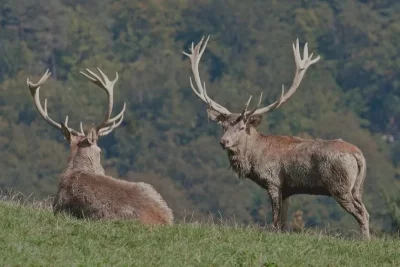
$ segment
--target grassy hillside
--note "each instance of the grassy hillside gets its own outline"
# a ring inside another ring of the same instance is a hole
[[[49,116],[59,123],[68,115],[70,127],[78,128],[81,120],[85,129],[103,118],[106,106],[106,94],[78,73],[86,68],[94,70],[97,65],[113,80],[116,70],[120,75],[114,91],[114,112],[119,111],[126,100],[127,105],[123,123],[119,128],[98,141],[104,155],[103,164],[107,174],[129,181],[143,181],[154,185],[179,216],[181,210],[203,216],[222,214],[244,224],[271,222],[271,205],[266,192],[251,181],[238,182],[220,145],[221,127],[207,119],[206,105],[195,96],[190,87],[190,62],[181,52],[188,51],[191,42],[198,42],[202,36],[212,35],[200,64],[200,73],[210,97],[233,112],[240,112],[249,96],[258,97],[263,92],[263,105],[267,105],[278,99],[282,83],[289,89],[295,69],[291,44],[298,38],[302,48],[307,41],[310,51],[322,59],[309,69],[298,91],[288,103],[265,116],[259,130],[265,134],[292,135],[308,138],[342,139],[359,147],[366,157],[368,169],[364,189],[365,204],[371,216],[371,228],[397,231],[382,214],[389,211],[381,195],[380,188],[388,194],[400,195],[400,52],[400,1],[386,0],[261,1],[257,0],[134,0],[32,0],[28,1],[0,0],[0,170],[0,190],[14,189],[43,198],[56,193],[60,173],[65,169],[69,147],[60,132],[47,125],[37,112],[26,84],[26,78],[36,83],[48,68],[53,73],[41,90],[42,103],[47,97]],[[296,196],[291,199],[289,215],[301,209],[306,226],[339,228],[349,232],[356,223],[331,197]]]
[[[299,234],[278,234],[253,228],[232,227],[211,225],[187,224],[180,223],[172,227],[146,227],[127,221],[97,222],[81,221],[66,217],[55,217],[49,209],[18,204],[10,201],[0,201],[0,261],[3,266],[400,266],[400,251],[399,240],[391,238],[375,238],[370,242],[317,235]]]

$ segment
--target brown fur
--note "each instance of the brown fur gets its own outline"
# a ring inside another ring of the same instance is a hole
[[[145,224],[150,224],[169,225],[173,224],[173,214],[161,196],[151,185],[140,182],[137,183],[120,180],[104,175],[104,170],[100,163],[100,148],[97,147],[97,139],[90,144],[87,141],[88,136],[82,137],[70,135],[65,131],[66,138],[70,143],[70,153],[67,170],[62,175],[59,184],[58,192],[53,204],[54,213],[66,212],[77,218],[87,218],[95,220],[104,219],[135,219]]]
[[[53,121],[48,114],[46,102],[43,109],[40,99],[39,92],[41,87],[51,75],[48,69],[36,84],[27,79],[27,84],[34,101],[37,110],[44,120],[56,129],[61,130],[70,145],[70,154],[68,160],[68,167],[61,177],[57,194],[54,200],[53,207],[54,213],[66,212],[78,218],[87,218],[96,220],[116,218],[135,219],[145,224],[165,224],[169,225],[173,223],[173,213],[159,194],[152,186],[141,182],[136,183],[119,180],[106,175],[101,164],[101,150],[97,145],[98,137],[107,135],[122,123],[126,106],[125,102],[119,114],[112,118],[114,86],[118,79],[118,71],[115,79],[111,81],[98,67],[99,75],[88,69],[84,72],[80,72],[83,76],[106,92],[108,100],[108,106],[105,118],[98,125],[93,127],[85,134],[81,123],[80,132],[68,127],[68,115],[65,120],[65,124]]]
[[[261,123],[262,115],[272,111],[287,102],[296,91],[305,75],[307,68],[318,61],[320,57],[312,58],[313,53],[309,54],[307,42],[304,47],[303,58],[300,53],[298,38],[293,46],[296,69],[292,84],[286,94],[283,85],[281,97],[276,101],[267,106],[259,108],[262,100],[262,93],[256,108],[248,110],[252,97],[250,97],[241,113],[233,113],[210,98],[207,94],[205,87],[201,81],[198,66],[207,44],[209,37],[203,42],[204,36],[196,46],[192,43],[189,53],[183,52],[190,60],[195,84],[190,80],[191,87],[197,97],[207,104],[209,118],[221,124],[224,132],[220,140],[221,146],[226,149],[231,166],[239,177],[251,179],[259,185],[267,190],[271,200],[274,225],[279,229],[285,224],[287,215],[288,199],[293,194],[317,194],[330,195],[348,212],[358,221],[363,236],[369,239],[369,216],[362,201],[362,188],[366,175],[366,162],[360,150],[352,145],[340,140],[323,140],[319,139],[307,140],[295,137],[283,136],[265,136],[257,132],[256,127]]]
[[[289,197],[298,194],[326,195],[332,197],[348,212],[356,219],[359,224],[363,236],[369,239],[369,215],[362,201],[362,189],[366,174],[366,163],[362,152],[355,146],[340,139],[331,140],[313,139],[303,139],[298,137],[265,135],[257,132],[256,128],[261,121],[261,115],[255,118],[241,119],[238,115],[220,116],[213,110],[209,110],[210,117],[222,125],[224,132],[220,142],[223,148],[227,150],[228,157],[233,170],[242,178],[248,178],[267,190],[271,200],[274,226],[280,229],[286,224]]]
[[[146,224],[165,224],[170,225],[174,222],[172,213],[160,195],[155,190],[152,186],[141,182],[137,183],[130,182],[115,179],[109,176],[99,175],[93,175],[92,173],[81,171],[74,171],[71,173],[67,172],[62,175],[57,196],[54,202],[54,212],[66,211],[77,218],[105,219],[122,218],[134,218]]]

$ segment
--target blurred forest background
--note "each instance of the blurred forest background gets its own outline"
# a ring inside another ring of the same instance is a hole
[[[49,115],[60,122],[68,115],[71,127],[78,128],[81,119],[86,127],[102,119],[106,106],[105,94],[79,74],[80,69],[100,67],[112,80],[117,70],[121,76],[115,88],[115,113],[127,100],[127,109],[123,125],[99,141],[104,153],[103,162],[107,173],[123,179],[149,182],[164,196],[178,218],[187,215],[202,219],[210,215],[233,219],[240,223],[271,223],[270,203],[266,192],[247,180],[239,181],[229,166],[226,154],[219,146],[220,126],[207,120],[206,107],[192,92],[189,85],[190,62],[182,53],[193,42],[198,42],[202,36],[210,34],[211,38],[201,64],[201,73],[211,97],[232,110],[240,111],[250,94],[257,95],[262,91],[266,97],[264,105],[279,97],[281,84],[290,85],[295,69],[291,45],[298,36],[302,47],[307,41],[311,51],[323,58],[310,68],[298,91],[289,103],[265,117],[259,130],[264,133],[328,139],[341,138],[360,147],[367,159],[368,169],[364,197],[373,229],[391,231],[400,227],[400,168],[400,1],[386,0],[279,0],[51,0],[0,0],[0,189],[12,189],[43,198],[56,194],[59,175],[66,166],[68,146],[61,133],[44,122],[35,109],[26,82],[27,77],[36,82],[48,67],[53,74],[41,92],[42,101],[47,96]],[[291,198],[291,214],[301,209],[306,226],[340,228],[346,231],[357,229],[357,223],[335,201],[327,197],[297,196]]]

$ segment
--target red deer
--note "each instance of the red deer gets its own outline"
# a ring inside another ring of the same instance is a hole
[[[120,218],[125,219],[134,219],[146,224],[172,225],[173,221],[173,213],[161,196],[151,185],[140,182],[136,183],[117,179],[106,175],[101,163],[101,150],[97,144],[98,138],[108,134],[120,125],[124,117],[125,103],[121,112],[113,118],[110,117],[113,109],[113,88],[119,76],[116,72],[116,78],[112,81],[98,68],[101,78],[87,68],[87,73],[81,72],[85,77],[105,91],[108,99],[108,106],[104,120],[96,126],[91,127],[85,135],[81,121],[80,132],[68,127],[68,115],[64,123],[57,123],[50,118],[47,111],[47,98],[44,102],[44,107],[42,107],[39,95],[39,90],[51,74],[48,69],[36,85],[27,79],[27,84],[33,97],[36,108],[45,121],[55,128],[60,130],[70,145],[70,152],[67,168],[61,176],[57,194],[54,200],[53,207],[54,214],[65,212],[77,218],[87,218],[95,220]]]
[[[303,59],[301,58],[298,39],[293,49],[296,66],[295,76],[291,88],[285,93],[283,86],[281,96],[278,100],[265,107],[259,108],[262,98],[262,92],[257,106],[253,109],[247,110],[252,97],[250,97],[241,113],[232,113],[227,109],[210,98],[207,94],[206,87],[202,85],[198,68],[199,62],[208,42],[209,36],[203,45],[203,39],[194,47],[193,42],[189,53],[182,52],[190,58],[196,88],[190,77],[190,83],[195,95],[207,104],[208,117],[222,125],[223,135],[220,140],[221,147],[226,150],[231,166],[240,178],[249,178],[267,191],[271,201],[274,227],[279,231],[283,229],[287,220],[288,201],[290,196],[298,194],[326,195],[332,197],[349,213],[358,221],[363,236],[369,240],[369,215],[362,201],[362,189],[366,174],[366,161],[361,151],[355,146],[340,139],[332,140],[324,140],[318,139],[308,140],[291,136],[285,136],[263,135],[256,130],[262,119],[262,115],[279,107],[290,99],[296,91],[305,75],[307,68],[318,61],[320,57],[312,58],[313,54],[309,55],[307,42],[304,48]]]

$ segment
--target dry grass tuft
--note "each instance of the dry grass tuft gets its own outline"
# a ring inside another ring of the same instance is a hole
[[[35,198],[32,194],[27,196],[19,192],[12,189],[8,189],[10,190],[0,190],[0,201],[5,202],[10,202],[14,204],[26,206],[28,206],[39,209],[44,210],[52,210],[53,197],[48,197],[45,199],[39,199]]]

